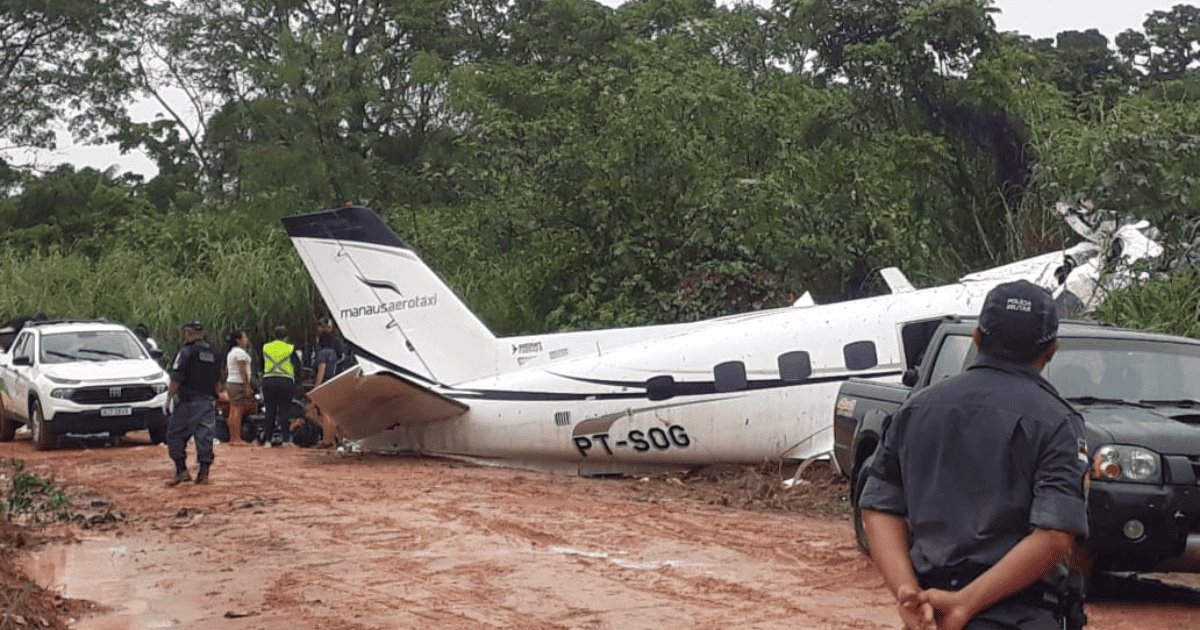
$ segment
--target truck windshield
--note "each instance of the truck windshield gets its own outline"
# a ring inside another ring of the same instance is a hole
[[[1045,368],[1044,375],[1056,387],[1064,398],[1088,397],[1129,401],[1200,400],[1200,347],[1184,344],[1138,340],[1061,338],[1059,351]]]
[[[87,331],[56,333],[43,335],[41,346],[41,361],[46,364],[65,363],[79,361],[104,361],[148,358],[141,344],[130,332],[119,331]]]

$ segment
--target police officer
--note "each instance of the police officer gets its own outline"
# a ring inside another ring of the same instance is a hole
[[[1073,542],[1088,535],[1085,477],[1089,465],[1082,418],[1039,373],[1057,350],[1058,318],[1052,298],[1042,289],[1026,280],[998,285],[986,296],[974,335],[980,358],[962,374],[932,386],[912,397],[893,415],[860,500],[872,557],[898,601],[898,612],[908,628],[970,629],[1017,628],[1035,630],[1064,627],[1058,596]]]
[[[167,485],[172,486],[191,480],[186,464],[186,446],[189,438],[194,439],[199,467],[195,483],[207,485],[211,463],[214,459],[213,442],[216,415],[215,406],[221,374],[221,363],[216,351],[204,340],[204,325],[198,321],[191,321],[183,327],[184,343],[170,371],[169,397],[175,398],[175,405],[169,420],[166,438],[170,457],[175,465],[175,476]]]
[[[261,386],[265,407],[266,437],[274,447],[282,444],[287,433],[287,411],[295,394],[301,365],[295,346],[287,341],[287,329],[283,326],[276,326],[273,332],[275,338],[263,346],[263,375]]]

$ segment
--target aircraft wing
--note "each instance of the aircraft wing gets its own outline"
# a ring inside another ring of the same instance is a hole
[[[365,375],[360,367],[354,367],[310,392],[309,397],[322,413],[333,422],[348,439],[357,440],[395,427],[443,420],[462,414],[468,409],[467,405],[386,371]]]

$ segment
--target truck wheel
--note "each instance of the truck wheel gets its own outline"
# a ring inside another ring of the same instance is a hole
[[[30,414],[32,438],[34,444],[35,450],[42,451],[54,449],[58,447],[58,436],[54,434],[50,428],[46,426],[44,415],[40,407],[40,403],[35,399],[31,404]]]
[[[10,442],[14,440],[16,428],[16,423],[9,419],[5,410],[2,397],[0,397],[0,442]]]

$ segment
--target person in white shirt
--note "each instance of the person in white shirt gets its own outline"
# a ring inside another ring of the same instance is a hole
[[[249,345],[248,335],[242,330],[230,331],[227,337],[228,350],[226,356],[226,374],[225,385],[229,398],[229,407],[228,422],[231,446],[242,444],[241,430],[243,414],[256,411],[258,406],[255,396],[251,377],[252,369],[252,360],[246,349]]]

